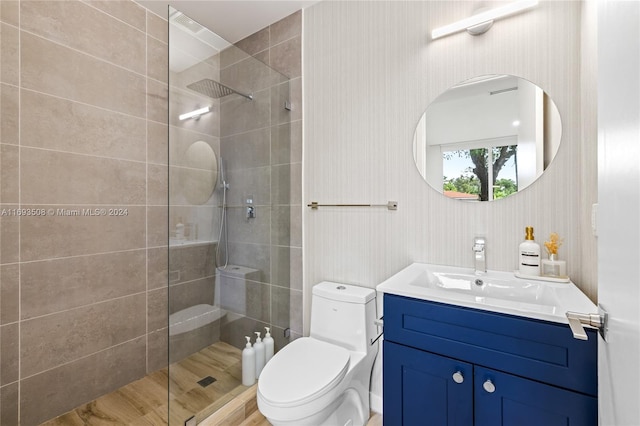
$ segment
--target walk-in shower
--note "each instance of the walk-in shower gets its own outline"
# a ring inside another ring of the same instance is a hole
[[[289,78],[174,10],[170,13],[169,40],[169,234],[174,244],[169,246],[169,328],[170,424],[182,425],[191,415],[200,421],[242,391],[240,353],[245,336],[271,326],[278,348],[287,343],[290,324],[289,317],[290,293],[283,283],[285,260],[282,255],[290,244],[290,220],[284,214],[290,210],[288,196],[290,184],[287,162],[274,161],[279,157],[291,158],[281,150],[290,148],[290,112],[283,106],[291,99]],[[202,185],[199,181],[183,178],[184,171],[194,169],[207,180],[211,175],[201,171],[202,158],[190,163],[185,153],[197,141],[209,144],[215,155],[216,183],[205,198],[187,196]],[[178,120],[177,116],[209,105],[209,113],[200,115],[194,120]],[[183,232],[182,228],[198,230],[197,234]],[[189,320],[193,327],[180,326]]]

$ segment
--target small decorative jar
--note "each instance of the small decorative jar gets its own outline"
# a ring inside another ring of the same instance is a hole
[[[566,262],[561,260],[556,260],[558,254],[552,253],[554,254],[549,254],[549,259],[543,259],[541,262],[542,275],[547,277],[562,278],[566,277]]]

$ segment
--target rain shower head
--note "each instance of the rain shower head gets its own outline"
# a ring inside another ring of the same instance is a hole
[[[242,96],[250,100],[253,100],[253,95],[240,92],[211,79],[204,79],[187,85],[187,88],[196,91],[209,97],[215,99],[217,99],[234,93]]]

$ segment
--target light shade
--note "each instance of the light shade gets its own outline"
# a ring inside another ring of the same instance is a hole
[[[489,10],[477,14],[448,25],[432,30],[432,39],[436,39],[450,34],[465,30],[469,28],[501,18],[534,7],[538,4],[538,0],[522,0],[511,3]]]
[[[202,108],[186,113],[180,115],[178,119],[183,120],[191,118],[198,117],[211,111],[211,107],[209,106]]]

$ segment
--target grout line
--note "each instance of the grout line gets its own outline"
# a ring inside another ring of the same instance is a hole
[[[149,373],[149,319],[149,258],[148,251],[149,231],[148,221],[149,213],[149,164],[148,160],[149,154],[149,141],[148,126],[145,124],[145,202],[146,206],[145,211],[145,374]],[[149,50],[148,45],[149,36],[148,31],[148,14],[145,8],[144,18],[145,20],[145,73],[148,77]],[[149,99],[148,95],[149,91],[149,80],[145,80],[145,118],[149,117]]]
[[[18,423],[21,419],[21,412],[22,388],[21,384],[23,379],[22,374],[22,331],[21,327],[22,323],[21,319],[22,315],[22,278],[21,269],[19,266],[18,271],[18,359],[17,366],[18,370],[17,415]],[[21,7],[18,7],[18,50],[19,54],[18,61],[18,68],[19,72],[18,79],[18,86],[22,88],[22,54],[22,35],[20,23],[22,18],[21,13]],[[18,184],[18,202],[20,206],[22,201],[21,170],[21,159],[22,148],[18,149],[18,174],[17,178]],[[22,144],[21,136],[22,96],[22,92],[18,89],[18,145]],[[22,263],[21,231],[21,216],[18,219],[18,263]]]

